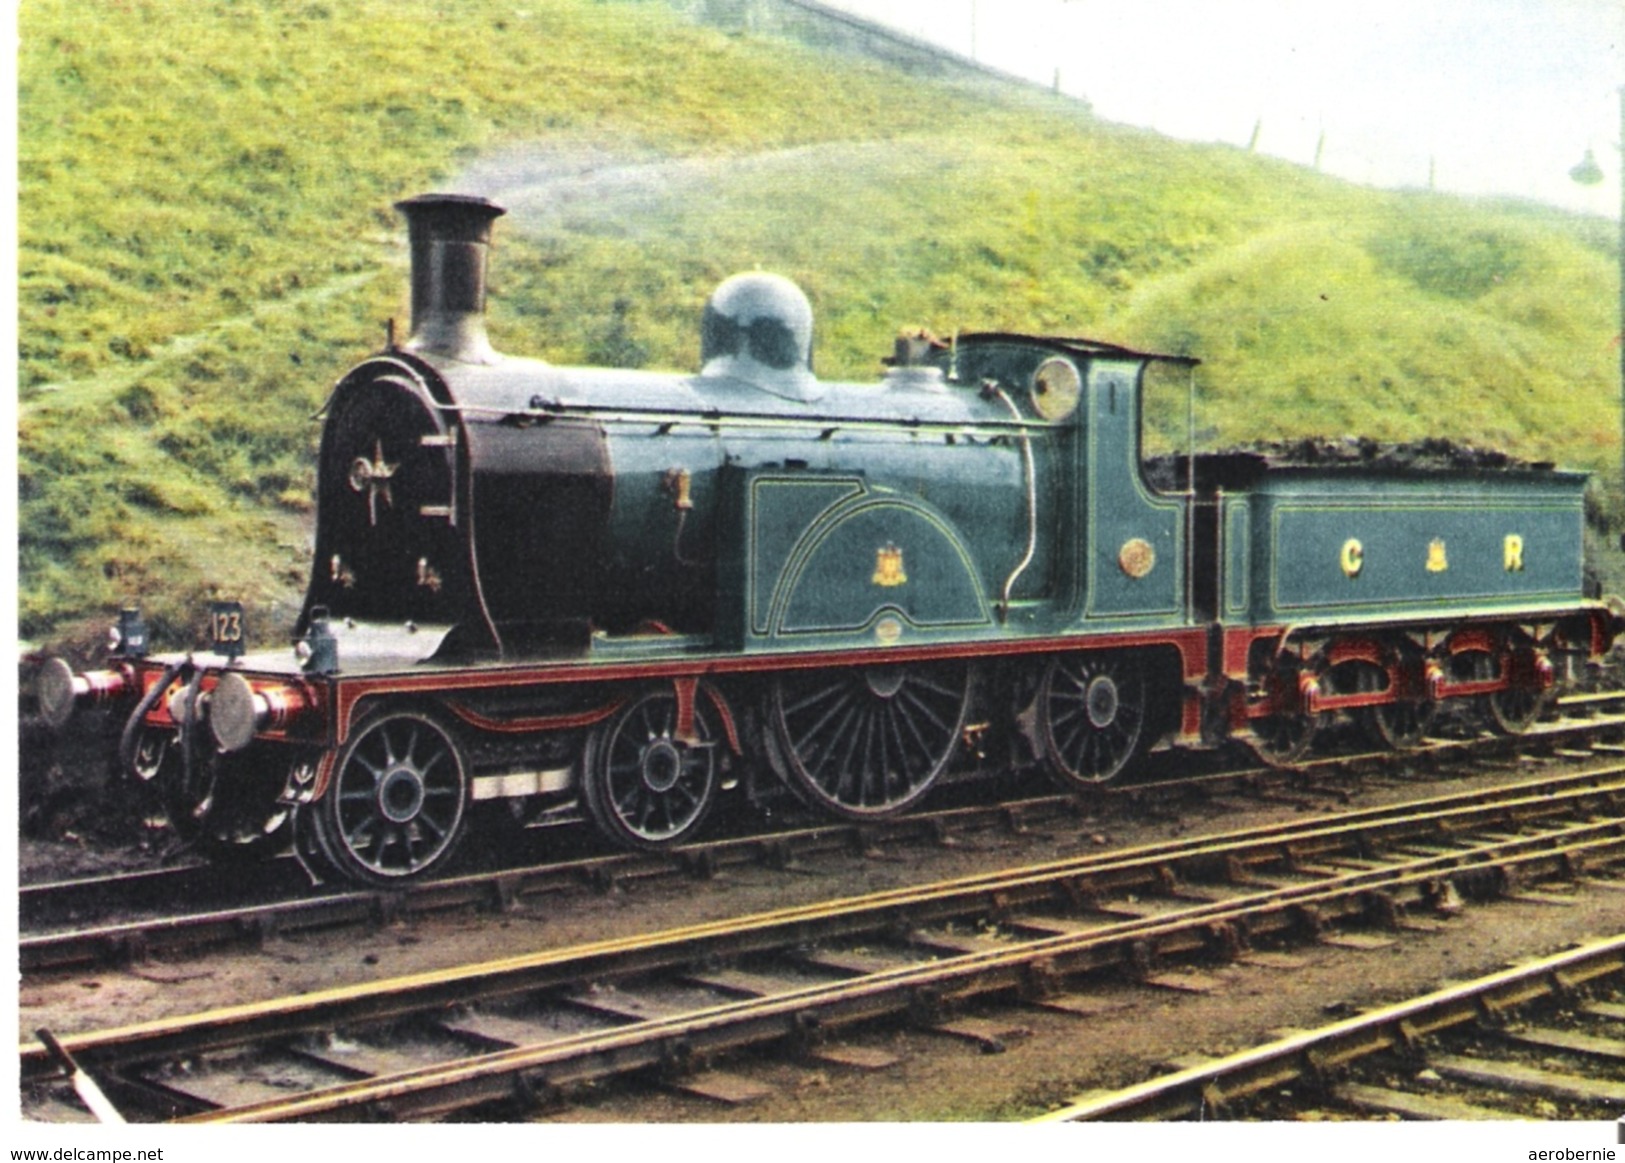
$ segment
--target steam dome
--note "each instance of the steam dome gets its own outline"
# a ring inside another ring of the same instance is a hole
[[[702,321],[701,352],[703,376],[739,379],[774,395],[797,400],[814,400],[823,393],[811,369],[813,313],[807,297],[792,281],[774,274],[755,272],[736,275],[720,284],[706,305]]]

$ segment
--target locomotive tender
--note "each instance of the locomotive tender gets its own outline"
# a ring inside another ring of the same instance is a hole
[[[412,331],[342,377],[323,410],[314,566],[293,653],[242,653],[241,608],[213,608],[214,654],[149,655],[138,613],[125,611],[107,669],[81,674],[53,659],[39,676],[41,711],[60,726],[83,704],[111,704],[123,718],[119,763],[161,793],[178,830],[217,847],[261,847],[292,834],[298,850],[357,882],[396,883],[443,866],[467,830],[476,801],[503,800],[530,822],[585,810],[616,841],[654,848],[691,839],[724,789],[781,780],[813,806],[853,819],[902,811],[950,773],[1038,761],[1065,786],[1084,789],[1113,778],[1158,741],[1200,746],[1238,738],[1275,763],[1296,761],[1332,714],[1353,713],[1391,747],[1416,745],[1441,701],[1475,699],[1500,731],[1525,730],[1557,679],[1605,653],[1625,622],[1582,592],[1582,474],[1544,470],[1402,472],[1280,466],[1255,455],[1184,459],[1178,492],[1149,486],[1140,453],[1141,386],[1151,361],[1196,362],[1079,339],[976,333],[947,344],[905,335],[879,384],[829,384],[811,371],[812,310],[797,287],[772,274],[727,279],[705,306],[699,375],[563,368],[494,352],[484,330],[485,267],[497,205],[459,194],[405,200],[412,254]]]

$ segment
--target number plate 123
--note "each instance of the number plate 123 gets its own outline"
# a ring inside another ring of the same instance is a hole
[[[243,608],[241,602],[211,602],[209,610],[209,634],[213,651],[231,659],[241,657],[246,651]]]

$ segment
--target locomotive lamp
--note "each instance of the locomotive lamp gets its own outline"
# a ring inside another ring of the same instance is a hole
[[[141,616],[139,608],[126,607],[120,610],[118,621],[109,631],[110,648],[113,653],[124,658],[144,658],[148,651],[148,628]]]
[[[312,674],[331,674],[338,671],[338,640],[331,627],[326,609],[318,606],[312,613],[310,625],[305,637],[294,644],[294,651],[302,669]]]

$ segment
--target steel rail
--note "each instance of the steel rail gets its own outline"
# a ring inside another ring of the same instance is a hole
[[[936,837],[947,827],[1001,821],[1014,830],[1032,822],[1020,817],[1048,813],[1059,815],[1117,805],[1139,806],[1147,798],[1185,791],[1210,793],[1230,789],[1257,796],[1278,785],[1316,790],[1315,777],[1362,777],[1372,765],[1426,762],[1477,750],[1499,750],[1522,739],[1538,743],[1625,726],[1625,715],[1616,721],[1580,720],[1542,726],[1523,736],[1438,740],[1405,752],[1379,751],[1313,758],[1291,769],[1256,767],[1110,785],[1089,801],[1072,794],[1035,796],[995,805],[940,809],[887,820],[817,825],[787,831],[706,841],[659,854],[625,852],[525,867],[498,868],[389,889],[359,889],[290,901],[231,905],[232,886],[222,885],[213,865],[198,863],[23,885],[19,888],[19,919],[24,929],[47,927],[53,919],[91,912],[142,911],[172,899],[220,899],[221,908],[118,925],[95,926],[23,936],[23,971],[81,966],[246,937],[255,938],[287,921],[290,931],[462,907],[511,907],[516,896],[589,884],[687,874],[707,875],[727,865],[772,864],[819,851]],[[309,886],[305,875],[290,858],[266,864],[266,874],[285,897]],[[1561,700],[1622,699],[1620,694],[1568,696]],[[266,888],[266,877],[255,878],[258,889]]]
[[[504,908],[531,894],[559,887],[559,866],[543,866],[536,869],[431,882],[401,894],[357,892],[244,909],[216,911],[25,938],[19,944],[23,972],[93,963],[111,957],[130,957],[160,949],[172,949],[355,924],[372,923],[497,901]],[[1536,801],[1533,810],[1551,809],[1563,795],[1608,792],[1625,773],[1625,764],[1615,763],[1588,771],[1454,793],[1419,801],[1342,813],[1333,821],[1283,821],[1240,830],[1063,859],[1034,867],[1046,875],[1072,875],[1137,859],[1181,860],[1217,844],[1286,842],[1300,835],[1322,833],[1329,825],[1347,829],[1423,820],[1423,815],[1526,798]],[[815,840],[846,842],[860,833],[842,826],[803,833],[808,851]],[[955,883],[964,888],[988,878],[985,874]],[[750,841],[729,842],[735,852],[745,851]],[[897,889],[890,896],[907,895],[911,890]],[[566,865],[566,879],[579,871]]]
[[[1451,986],[1314,1030],[1296,1034],[1127,1088],[1081,1099],[1032,1121],[1043,1122],[1157,1118],[1210,1114],[1235,1100],[1312,1075],[1316,1076],[1382,1051],[1409,1051],[1420,1037],[1483,1019],[1544,997],[1565,994],[1590,981],[1625,974],[1625,935],[1619,935],[1471,981]]]
[[[19,940],[20,970],[26,974],[140,959],[154,953],[173,953],[281,935],[473,909],[513,910],[527,898],[587,886],[594,887],[681,875],[709,878],[733,867],[794,867],[795,861],[826,853],[866,851],[887,844],[942,841],[954,830],[976,831],[997,828],[1018,832],[1049,819],[1077,815],[1087,808],[1076,796],[1057,794],[987,805],[949,808],[878,821],[834,823],[687,845],[662,853],[624,852],[450,876],[389,889],[357,889],[60,930],[22,934]],[[20,909],[25,927],[39,918],[94,906],[99,895],[107,912],[122,906],[116,899],[126,877],[112,876],[43,884],[24,890]],[[132,874],[135,890],[146,899],[167,882],[179,894],[196,876],[210,872],[210,866],[187,866],[165,882],[156,870]]]
[[[1587,737],[1612,732],[1625,733],[1625,713],[1604,718],[1565,719],[1537,725],[1518,735],[1481,734],[1462,738],[1431,739],[1418,746],[1401,750],[1386,749],[1343,754],[1311,756],[1289,767],[1262,766],[1233,771],[1222,771],[1165,779],[1151,779],[1112,785],[1100,793],[1102,799],[1115,798],[1138,800],[1176,790],[1199,791],[1232,788],[1247,792],[1264,783],[1292,787],[1294,782],[1317,777],[1354,777],[1381,774],[1383,769],[1399,765],[1433,764],[1445,760],[1469,760],[1477,756],[1493,758],[1524,748],[1548,748],[1567,740],[1585,741]],[[1625,692],[1609,698],[1625,700]]]
[[[626,855],[443,879],[392,892],[363,890],[247,907],[213,910],[22,937],[19,943],[20,969],[26,974],[139,958],[155,952],[172,952],[342,926],[383,923],[401,918],[469,908],[511,909],[526,897],[611,877],[666,875],[678,867],[692,874],[697,866],[711,874],[724,867],[787,861],[787,852],[801,855],[859,847],[920,833],[937,838],[943,828],[968,821],[1011,821],[1037,812],[1078,810],[1073,797],[1055,796],[986,808],[957,809],[874,824],[825,826],[772,836],[722,841],[657,857]],[[1595,790],[1625,772],[1625,764],[1614,763],[1589,771],[1525,781],[1488,790],[1465,791],[1403,805],[1364,809],[1339,815],[1339,821],[1351,825],[1520,794],[1550,796],[1577,788]],[[1172,859],[1220,839],[1261,841],[1270,836],[1287,837],[1311,825],[1289,821],[1210,836],[1067,859],[1040,866],[1055,871],[1077,870],[1159,852]]]
[[[1159,939],[1194,940],[1193,948],[1208,948],[1213,930],[1273,915],[1283,928],[1298,925],[1299,912],[1352,904],[1357,914],[1369,894],[1435,885],[1440,874],[1437,857],[1390,871],[1353,873],[1314,888],[1190,910],[1174,918],[1125,922],[1093,933],[1034,940],[1004,951],[970,953],[765,997],[728,1003],[673,1017],[650,1019],[622,1028],[485,1054],[468,1059],[339,1085],[300,1095],[183,1117],[179,1123],[234,1123],[365,1116],[382,1112],[398,1117],[436,1113],[473,1102],[510,1097],[816,1030],[906,1011],[922,991],[960,996],[1018,991],[1032,987],[1034,965],[1044,965],[1044,978],[1133,963],[1140,950]],[[1606,826],[1611,834],[1565,845],[1562,851],[1502,855],[1450,869],[1451,876],[1464,878],[1540,864],[1564,870],[1583,853],[1615,861],[1625,858],[1625,837],[1616,823]],[[540,1073],[540,1079],[516,1083],[527,1071]]]
[[[1180,873],[1322,859],[1337,852],[1368,850],[1374,839],[1450,838],[1462,842],[1458,831],[1474,820],[1479,827],[1514,825],[1518,816],[1549,820],[1567,813],[1595,814],[1599,795],[1617,814],[1621,784],[1582,789],[1555,796],[1540,794],[1419,813],[1379,828],[1372,820],[1330,824],[1265,835],[1176,845],[1177,853],[1150,845],[1135,854],[965,877],[938,884],[700,924],[652,935],[626,937],[284,999],[240,1005],[197,1015],[61,1037],[66,1049],[91,1065],[236,1044],[257,1038],[389,1018],[442,1005],[514,994],[589,979],[624,976],[715,957],[733,956],[838,937],[849,937],[973,913],[997,915],[1024,904],[1048,903],[1057,893],[1088,896],[1105,890],[1176,885]],[[1406,864],[1433,875],[1457,868],[1474,850],[1464,848]],[[49,1068],[42,1046],[36,1043],[20,1047],[25,1079]],[[1498,843],[1507,851],[1552,847],[1554,833]],[[1240,899],[1288,901],[1320,887],[1318,882]],[[1618,814],[1588,827],[1613,836],[1625,823]],[[1230,907],[1228,903],[1192,909],[1190,916],[1218,915]]]

